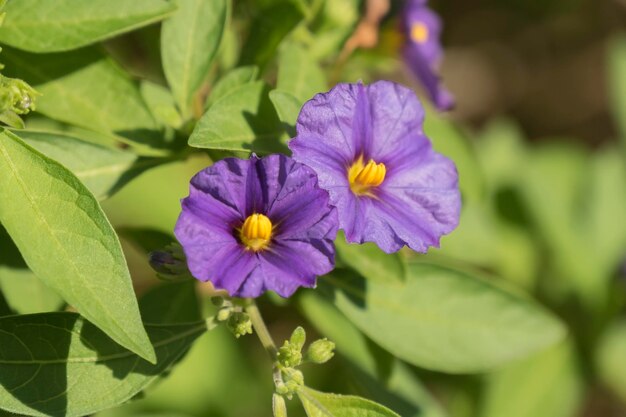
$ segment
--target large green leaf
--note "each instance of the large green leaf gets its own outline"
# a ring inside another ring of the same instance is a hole
[[[365,280],[345,273],[339,277],[331,275],[321,283],[331,285],[331,294],[337,307],[358,327],[373,340],[396,356],[420,367],[453,373],[479,372],[527,356],[560,340],[564,334],[564,328],[558,320],[533,302],[523,297],[506,291],[468,273],[430,264],[416,263],[408,266],[406,281]]]
[[[225,96],[242,85],[255,81],[257,78],[259,70],[257,66],[242,66],[228,72],[213,85],[206,104],[207,108],[216,101]]]
[[[240,58],[240,65],[246,65],[255,64],[262,68],[271,60],[277,48],[283,39],[304,17],[301,7],[297,5],[295,1],[284,1],[273,5],[260,10],[257,16],[250,24],[250,30],[246,42],[243,47]]]
[[[161,49],[164,71],[175,98],[183,114],[187,115],[194,94],[198,89],[208,74],[210,66],[221,40],[226,22],[228,1],[224,0],[177,0],[178,10],[174,15],[163,23],[161,37]]]
[[[67,168],[83,182],[97,198],[102,199],[107,198],[128,182],[146,170],[162,163],[163,159],[149,158],[139,158],[132,153],[87,142],[66,134],[23,130],[14,132],[29,145],[48,157],[57,161]]]
[[[182,324],[150,324],[146,326],[157,356],[157,364],[153,365],[115,343],[97,328],[74,313],[44,313],[40,314],[0,318],[0,408],[16,413],[37,416],[84,416],[129,400],[165,371],[187,351],[194,340],[208,329],[205,321]]]
[[[301,107],[305,102],[312,98],[315,94],[327,91],[326,79],[318,64],[304,48],[294,43],[287,43],[280,51],[278,67],[278,75],[276,88],[289,93],[298,99]]]
[[[303,292],[299,298],[300,304],[305,315],[320,332],[334,342],[339,353],[347,358],[348,362],[353,366],[354,379],[353,384],[358,390],[359,394],[372,399],[392,409],[405,417],[442,417],[445,413],[406,365],[392,358],[365,336],[335,307],[328,301],[311,290]]]
[[[550,248],[553,265],[567,281],[571,290],[580,298],[588,309],[597,311],[604,308],[608,294],[608,285],[626,250],[626,222],[617,221],[626,211],[626,167],[620,154],[613,148],[608,148],[595,153],[591,159],[586,150],[568,145],[551,144],[533,149],[525,165],[525,174],[519,179],[523,196],[538,230]]]
[[[280,143],[279,139],[284,131],[268,97],[268,87],[264,82],[258,81],[243,85],[216,101],[203,116],[196,126],[189,140],[189,145],[195,147],[221,150],[240,151],[251,151],[266,153],[285,150],[285,146]]]
[[[4,228],[0,224],[0,288],[7,303],[11,310],[20,314],[26,314],[50,311],[54,311],[58,309],[63,305],[63,301],[58,295],[45,285],[29,270],[21,255]]]
[[[385,407],[372,401],[362,398],[354,396],[347,396],[320,392],[304,387],[298,391],[298,396],[306,412],[308,417],[400,417],[399,415]]]
[[[145,104],[136,85],[130,79],[111,59],[106,57],[97,48],[88,48],[69,52],[50,54],[32,54],[5,47],[2,52],[3,60],[7,66],[6,71],[8,75],[24,79],[36,88],[42,95],[38,100],[37,111],[53,119],[103,133],[114,134],[153,148],[165,148],[169,145],[159,133],[155,122]]]
[[[0,28],[0,41],[17,48],[34,52],[56,52],[78,48],[161,20],[175,9],[172,4],[164,0],[91,0],[87,1],[81,0],[45,1],[37,0],[9,1],[4,10],[11,16]]]
[[[0,136],[0,220],[14,241],[31,270],[84,316],[98,326],[117,342],[151,361],[156,357],[142,324],[129,273],[118,239],[97,201],[84,185],[66,168],[36,151],[10,132],[4,131]]]
[[[364,277],[368,279],[387,281],[403,281],[405,278],[405,266],[400,254],[396,253],[392,254],[387,254],[382,251],[373,243],[367,243],[360,245],[347,243],[344,237],[340,236],[335,242],[336,249],[338,257],[341,261]]]
[[[300,110],[301,110],[302,104],[298,99],[289,92],[278,90],[273,90],[269,92],[269,97],[275,109],[279,119],[283,123],[283,127],[290,137],[295,137],[297,132],[295,127]]]
[[[140,308],[143,319],[147,323],[171,324],[180,323],[187,323],[198,321],[201,316],[197,295],[195,289],[197,281],[188,280],[180,282],[167,282],[153,288],[144,294],[140,301]]]
[[[174,98],[170,90],[160,85],[145,80],[141,82],[140,91],[143,98],[155,119],[164,126],[175,128],[179,128],[183,121],[181,116],[176,106]]]
[[[574,416],[579,408],[584,397],[584,381],[581,368],[572,345],[568,341],[556,345],[538,354],[486,376],[486,389],[483,395],[482,408],[480,412],[480,417],[568,417]]]

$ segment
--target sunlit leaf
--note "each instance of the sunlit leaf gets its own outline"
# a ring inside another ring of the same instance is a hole
[[[163,23],[161,37],[161,48],[164,72],[182,113],[188,115],[190,105],[194,94],[208,74],[210,67],[223,35],[227,13],[227,0],[177,0],[178,11]]]
[[[150,360],[154,360],[154,353],[142,324],[128,269],[117,237],[95,198],[73,174],[61,165],[36,151],[10,132],[4,131],[0,136],[0,220],[12,238],[31,270],[66,301],[120,344]]]
[[[0,28],[0,42],[17,48],[34,52],[58,52],[77,48],[115,36],[161,20],[175,10],[172,4],[164,0],[135,0],[131,1],[121,0],[63,0],[62,2],[33,0],[9,1],[4,10],[11,16]]]
[[[506,291],[468,273],[444,267],[422,263],[415,263],[408,266],[406,281],[366,280],[343,272],[340,277],[334,274],[323,280],[321,284],[330,284],[335,305],[358,327],[373,340],[396,356],[408,362],[425,368],[453,373],[480,372],[529,355],[555,343],[563,337],[564,329],[561,323],[537,304],[521,296]]]

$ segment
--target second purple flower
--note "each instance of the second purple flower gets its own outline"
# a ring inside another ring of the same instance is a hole
[[[340,84],[327,93],[317,95],[302,107],[297,123],[297,137],[289,142],[294,159],[313,168],[317,173],[321,187],[329,191],[331,203],[337,207],[340,228],[344,229],[348,241],[352,243],[374,242],[387,253],[395,252],[405,245],[416,251],[425,252],[429,246],[438,246],[440,237],[452,231],[458,224],[460,208],[460,197],[457,172],[453,163],[445,157],[433,151],[430,141],[422,131],[424,111],[415,94],[409,89],[389,81],[380,81],[368,86],[360,84]]]

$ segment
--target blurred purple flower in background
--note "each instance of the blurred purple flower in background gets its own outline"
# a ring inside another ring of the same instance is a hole
[[[438,69],[443,52],[440,40],[442,25],[439,16],[427,7],[427,0],[407,0],[402,16],[402,29],[405,35],[405,41],[402,53],[407,64],[414,75],[421,83],[437,108],[442,111],[449,110],[454,106],[454,98],[441,84],[438,73]]]
[[[267,290],[272,290],[284,297],[292,295],[298,287],[314,287],[316,276],[330,272],[334,266],[334,241],[337,230],[337,212],[329,203],[328,193],[318,187],[318,180],[313,170],[283,155],[273,155],[260,159],[253,155],[249,160],[229,158],[216,163],[195,175],[190,184],[190,195],[182,201],[182,211],[175,229],[175,234],[182,246],[192,275],[202,281],[211,281],[217,289],[224,289],[233,297],[257,297]]]
[[[386,253],[395,252],[405,245],[418,252],[426,252],[429,246],[438,246],[440,237],[452,231],[459,222],[460,200],[457,171],[452,161],[434,151],[429,140],[422,131],[424,111],[415,94],[406,87],[387,81],[380,81],[368,86],[361,84],[339,84],[328,93],[318,94],[303,106],[297,121],[297,136],[289,142],[294,159],[311,167],[317,172],[321,188],[329,190],[331,202],[338,210],[340,228],[344,229],[348,241],[353,243],[374,242]]]

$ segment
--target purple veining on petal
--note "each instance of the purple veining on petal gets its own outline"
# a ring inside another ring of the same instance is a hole
[[[337,210],[329,204],[329,194],[319,187],[315,171],[283,155],[272,155],[261,159],[253,156],[248,160],[229,158],[219,162],[197,174],[191,181],[190,195],[182,201],[182,211],[175,229],[176,236],[184,250],[191,274],[199,280],[212,282],[216,288],[226,290],[232,297],[257,297],[268,289],[289,297],[299,286],[314,287],[316,276],[330,272],[334,265],[334,240],[337,230]],[[254,213],[266,215],[272,222],[272,236],[268,247],[257,252],[246,247],[238,238],[239,229],[247,217]]]
[[[315,104],[305,103],[298,121],[298,136],[289,143],[294,158],[317,171],[321,187],[328,190],[332,204],[337,207],[340,228],[344,230],[348,241],[353,243],[374,242],[385,252],[395,252],[405,245],[417,251],[425,252],[429,246],[438,246],[440,237],[457,227],[460,211],[460,199],[457,170],[452,162],[434,151],[422,128],[424,110],[414,93],[405,87],[386,81],[380,81],[368,86],[340,84],[328,93],[316,95]],[[358,158],[363,150],[363,137],[368,137],[367,154],[377,163],[385,163],[386,173],[384,181],[367,195],[357,195],[352,191],[347,177],[350,164]],[[316,118],[320,108],[342,108],[346,114],[346,106],[352,106],[352,131],[348,132],[353,144],[337,150],[344,140],[346,132],[323,115],[324,126],[320,127]],[[317,129],[320,136],[314,136],[309,133]],[[340,96],[333,91],[343,91]]]

